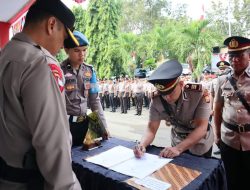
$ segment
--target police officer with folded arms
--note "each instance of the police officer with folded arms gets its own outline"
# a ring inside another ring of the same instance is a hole
[[[70,40],[75,41],[70,30],[73,26],[75,18],[73,14],[61,1],[41,0],[37,0],[30,8],[27,14],[23,31],[15,35],[2,51],[0,62],[0,167],[0,190],[24,190],[28,189],[33,190],[59,190],[57,189],[77,190],[81,189],[80,185],[72,170],[71,159],[71,139],[65,106],[64,87],[64,79],[62,71],[58,62],[54,57],[63,46],[63,42],[67,38]]]
[[[182,65],[176,60],[171,60],[164,63],[157,68],[147,80],[154,85],[159,93],[155,96],[152,99],[149,111],[149,119],[148,126],[144,135],[141,140],[140,144],[134,148],[134,152],[135,156],[140,158],[146,150],[146,147],[151,144],[155,137],[157,131],[160,125],[161,119],[171,123],[172,127],[171,132],[171,147],[166,147],[160,152],[160,156],[165,157],[174,158],[184,152],[202,156],[211,156],[213,140],[213,133],[212,129],[208,124],[208,120],[210,113],[210,106],[208,101],[206,101],[206,96],[203,92],[201,84],[189,84],[184,85],[184,81],[180,81],[180,77],[182,72]]]
[[[78,146],[83,144],[84,138],[88,128],[88,120],[86,119],[87,111],[87,103],[89,100],[89,104],[92,111],[96,111],[97,110],[102,122],[106,129],[107,129],[107,125],[106,121],[98,94],[99,89],[94,68],[90,65],[86,64],[85,61],[87,51],[89,43],[85,35],[78,31],[74,31],[73,34],[79,44],[73,43],[69,40],[65,40],[64,45],[65,50],[68,56],[68,58],[61,63],[61,67],[63,71],[65,79],[65,93],[67,113],[69,117],[70,128],[73,138],[73,146]],[[107,132],[102,138],[107,139],[109,135],[107,130]]]
[[[226,172],[228,187],[229,190],[244,189],[249,189],[250,158],[250,64],[249,66],[250,58],[250,39],[239,36],[233,36],[228,38],[224,41],[224,45],[228,46],[229,61],[233,70],[226,75],[218,77],[215,93],[214,108],[214,119],[216,131],[215,142],[220,145],[221,155],[222,160],[223,160]]]

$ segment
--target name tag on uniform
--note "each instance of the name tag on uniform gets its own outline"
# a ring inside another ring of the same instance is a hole
[[[73,116],[72,122],[77,122],[77,116]]]

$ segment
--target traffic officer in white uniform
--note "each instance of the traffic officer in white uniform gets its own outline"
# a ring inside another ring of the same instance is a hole
[[[61,67],[63,71],[65,78],[66,103],[67,113],[69,116],[70,129],[72,134],[73,140],[73,146],[78,146],[83,144],[83,141],[88,128],[88,120],[86,119],[87,111],[87,103],[89,100],[89,104],[92,111],[96,111],[97,110],[101,119],[103,124],[107,130],[107,125],[106,121],[98,94],[99,90],[95,72],[93,66],[88,65],[84,62],[86,57],[87,50],[89,43],[86,37],[82,33],[78,31],[74,31],[73,33],[79,44],[77,45],[69,40],[65,40],[64,44],[65,50],[69,57],[61,63]],[[107,133],[103,136],[105,140],[109,137]]]
[[[217,83],[215,93],[215,98],[214,109],[215,107],[214,119],[216,130],[215,132],[216,136],[215,140],[217,144],[220,144],[221,155],[225,168],[227,177],[228,187],[229,190],[244,189],[250,189],[249,181],[250,165],[250,64],[249,66],[250,58],[250,39],[238,36],[233,36],[226,39],[223,44],[228,47],[229,61],[233,70],[229,74],[220,76]]]
[[[179,80],[182,72],[182,65],[176,60],[171,60],[164,63],[157,68],[148,79],[149,82],[154,84],[159,94],[153,98],[150,106],[150,110],[148,126],[144,136],[143,136],[139,145],[135,147],[134,152],[136,157],[141,157],[145,151],[147,146],[151,144],[160,125],[161,119],[171,123],[172,127],[171,136],[172,147],[166,147],[161,151],[160,156],[165,157],[174,158],[184,152],[190,152],[197,155],[206,156],[211,156],[213,140],[213,133],[212,128],[208,126],[208,120],[210,113],[210,106],[203,93],[201,84],[188,84],[184,85],[184,81]]]
[[[72,12],[60,1],[42,0],[38,0],[32,5],[27,14],[23,31],[15,35],[2,51],[0,62],[0,167],[0,190],[59,190],[57,189],[77,190],[81,189],[80,185],[72,170],[71,159],[71,139],[65,106],[64,89],[64,79],[63,74],[57,61],[54,57],[62,47],[65,39],[72,34],[70,30],[73,26],[75,18]]]

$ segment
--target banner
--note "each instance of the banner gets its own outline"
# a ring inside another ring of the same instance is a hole
[[[14,36],[15,34],[22,31],[25,21],[26,15],[26,13],[12,25],[10,29],[11,30],[10,33],[11,34],[10,37]]]

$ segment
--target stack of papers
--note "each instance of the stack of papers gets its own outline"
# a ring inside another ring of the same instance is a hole
[[[140,179],[144,178],[165,165],[171,161],[173,159],[162,158],[156,155],[145,153],[143,157],[141,158],[136,158],[134,155],[133,150],[122,146],[117,146],[107,151],[95,156],[85,159],[89,162],[99,165],[103,166],[117,172],[127,175],[139,178]]]
[[[171,186],[171,184],[167,183],[152,177],[146,176],[148,177],[146,177],[142,179],[137,179],[133,181],[138,184],[148,188],[152,190],[165,190],[170,188]]]

